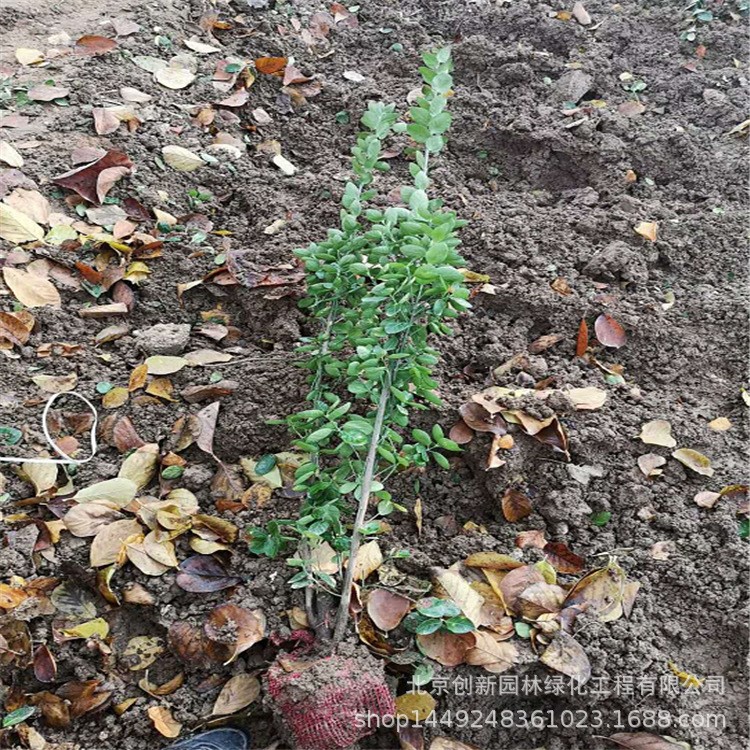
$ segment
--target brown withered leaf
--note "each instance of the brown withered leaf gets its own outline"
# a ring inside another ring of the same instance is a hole
[[[524,590],[519,596],[518,601],[521,615],[528,620],[535,620],[543,615],[550,614],[558,614],[567,593],[559,586],[545,582],[541,582],[532,585]]]
[[[139,448],[145,444],[138,434],[132,422],[128,416],[118,417],[112,428],[112,442],[119,452],[126,452],[135,448]]]
[[[575,554],[562,542],[548,542],[543,549],[543,553],[546,559],[558,572],[568,574],[575,574],[579,573],[583,570],[585,563],[583,558]]]
[[[499,589],[504,603],[509,614],[515,613],[520,610],[518,598],[528,587],[534,584],[545,582],[544,577],[537,567],[530,565],[525,565],[508,572],[499,583]]]
[[[533,354],[538,354],[548,349],[563,340],[564,336],[560,334],[548,334],[540,337],[530,344],[528,348],[529,352]]]
[[[57,696],[69,702],[71,719],[75,719],[104,707],[112,697],[113,691],[108,689],[97,680],[90,680],[83,682],[68,682],[56,691]]]
[[[449,438],[460,445],[467,444],[474,438],[474,431],[461,419],[452,426],[449,432]]]
[[[232,656],[233,650],[232,646],[211,641],[205,634],[202,629],[184,621],[176,621],[170,626],[168,632],[168,640],[170,651],[182,661],[197,668],[207,668],[213,665],[226,663]]]
[[[90,202],[99,205],[117,180],[131,172],[133,164],[126,154],[111,150],[94,162],[69,171],[52,179],[53,184],[72,190]]]
[[[544,533],[544,531],[537,529],[521,532],[515,537],[515,546],[520,549],[524,549],[528,547],[532,547],[543,550],[547,543]]]
[[[473,633],[459,634],[437,632],[432,634],[416,636],[420,649],[427,657],[436,661],[444,666],[453,667],[465,662],[467,652],[475,646],[475,639]]]
[[[585,652],[579,643],[570,635],[563,631],[559,631],[550,644],[540,657],[540,661],[552,669],[575,679],[581,684],[585,684],[591,677],[591,665]]]
[[[459,407],[459,412],[465,424],[473,430],[477,432],[488,432],[498,436],[504,435],[507,431],[507,426],[505,421],[500,414],[492,414],[483,406],[475,402],[468,402]]]
[[[489,552],[480,552],[471,554],[463,563],[468,567],[476,567],[489,570],[509,571],[518,568],[523,567],[523,563],[508,555],[500,553],[487,551]]]
[[[589,342],[589,337],[588,326],[584,318],[582,319],[579,326],[576,345],[576,356],[580,357],[584,356],[588,348]]]
[[[203,555],[195,555],[183,561],[180,565],[175,581],[181,589],[195,593],[205,593],[223,590],[241,584],[241,579],[229,575],[224,567],[214,557]]]
[[[256,70],[261,73],[271,75],[282,76],[289,60],[285,57],[261,57],[254,60]]]
[[[519,490],[512,488],[508,488],[503,495],[501,502],[502,511],[505,518],[509,522],[514,523],[526,517],[532,513],[533,509],[529,498]]]
[[[68,705],[65,700],[51,692],[43,691],[32,696],[31,700],[32,704],[38,707],[46,724],[52,728],[57,729],[65,729],[70,725],[71,721],[70,710]]]
[[[366,605],[368,614],[377,627],[386,632],[396,628],[412,606],[411,600],[385,589],[374,589],[369,594]]]
[[[84,55],[96,55],[103,54],[112,50],[118,46],[117,41],[113,39],[97,35],[84,35],[76,41],[74,50],[77,54]]]
[[[612,561],[606,566],[596,570],[580,579],[569,592],[565,602],[565,607],[574,606],[592,616],[597,617],[600,621],[605,622],[617,619],[622,613],[622,603],[626,581],[625,574],[616,562]]]
[[[205,633],[209,639],[232,646],[233,653],[229,661],[234,660],[237,656],[265,638],[266,624],[266,617],[260,609],[250,610],[228,603],[219,606],[212,610],[204,626]]]
[[[35,649],[33,657],[33,669],[36,679],[43,683],[53,682],[57,674],[57,664],[52,654],[49,649],[45,644],[41,644]]]
[[[518,659],[518,650],[511,642],[501,641],[488,632],[477,631],[471,634],[475,640],[474,646],[467,651],[465,661],[469,664],[483,667],[487,671],[493,673],[501,673],[510,670]]]
[[[184,681],[184,673],[179,673],[167,682],[161,685],[157,685],[149,681],[148,676],[148,671],[145,675],[138,683],[139,687],[148,694],[154,697],[161,697],[173,693],[183,685]]]
[[[598,341],[606,347],[613,348],[621,348],[627,341],[627,335],[622,325],[609,314],[602,314],[597,317],[594,326],[595,334]]]

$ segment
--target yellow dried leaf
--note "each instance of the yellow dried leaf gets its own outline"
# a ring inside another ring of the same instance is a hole
[[[175,145],[170,145],[162,148],[162,155],[165,163],[178,171],[189,172],[196,170],[205,164],[201,157],[185,148]]]
[[[123,463],[118,473],[118,477],[129,479],[135,483],[137,491],[141,491],[151,482],[155,475],[158,467],[159,459],[159,446],[155,443],[150,443],[142,446],[128,456]]]
[[[464,615],[477,627],[481,624],[482,619],[481,612],[484,600],[455,569],[446,569],[436,575],[436,582],[441,585],[451,599],[461,610]]]
[[[137,636],[130,639],[127,644],[121,655],[131,671],[139,671],[151,666],[164,651],[165,647],[163,639],[155,636]]]
[[[155,355],[146,359],[145,364],[147,366],[148,374],[161,376],[175,373],[179,371],[188,364],[187,360],[181,357],[165,355]]]
[[[145,392],[151,395],[156,396],[171,401],[176,401],[173,397],[174,387],[170,379],[166,377],[159,377],[152,380],[146,388]]]
[[[5,266],[3,270],[3,279],[14,295],[21,303],[30,308],[46,306],[61,307],[61,299],[58,291],[48,279],[21,269]],[[11,239],[3,233],[5,228],[4,219],[1,207],[5,204],[0,204],[0,237]]]
[[[438,702],[428,692],[413,692],[403,694],[397,697],[395,701],[396,712],[399,717],[403,717],[413,723],[424,722],[433,712]]]
[[[134,368],[129,378],[128,391],[134,391],[140,389],[145,385],[148,374],[148,366],[145,364],[141,364]]]
[[[16,48],[15,55],[16,59],[21,65],[28,66],[40,63],[44,61],[44,53],[40,50],[29,48]]]
[[[128,505],[135,497],[137,490],[137,486],[132,480],[118,477],[100,482],[78,491],[73,498],[77,503],[96,502],[110,504],[114,507],[123,508]]]
[[[708,423],[709,428],[713,431],[717,432],[721,432],[729,430],[732,426],[731,422],[728,418],[724,417],[718,417]]]
[[[114,409],[123,406],[129,399],[130,395],[128,389],[123,387],[116,387],[105,393],[102,399],[102,406],[106,409]]]
[[[257,699],[261,692],[261,686],[258,678],[246,673],[240,673],[229,679],[220,692],[213,707],[212,714],[217,715],[232,715],[245,708]]]
[[[383,561],[382,553],[377,542],[373,540],[365,544],[361,545],[357,553],[354,564],[354,572],[353,581],[359,581],[364,580],[372,573],[379,568]]]
[[[100,640],[106,638],[110,630],[108,622],[102,618],[96,618],[80,624],[74,627],[62,630],[62,634],[71,639],[86,639],[97,636]]]
[[[655,242],[657,238],[658,223],[654,222],[640,222],[634,229],[635,232],[652,242]]]
[[[706,456],[695,450],[687,448],[682,448],[673,452],[672,456],[688,468],[697,473],[706,476],[711,477],[715,472],[711,465],[711,460]]]
[[[142,533],[141,525],[134,519],[125,519],[115,521],[102,528],[93,539],[90,550],[90,563],[92,567],[100,567],[116,563],[120,556],[125,541],[134,535]]]
[[[157,731],[164,736],[168,738],[176,738],[181,733],[182,725],[174,719],[169,709],[164,707],[157,706],[149,708],[147,713]]]

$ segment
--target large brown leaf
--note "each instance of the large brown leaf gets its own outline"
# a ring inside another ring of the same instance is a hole
[[[101,204],[109,191],[116,181],[125,175],[130,174],[133,164],[127,155],[118,151],[110,150],[97,161],[69,171],[52,179],[53,184],[72,190],[85,199],[97,205]]]

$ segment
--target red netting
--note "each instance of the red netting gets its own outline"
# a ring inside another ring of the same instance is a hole
[[[363,669],[361,660],[333,655],[315,662],[314,676],[311,670],[289,671],[276,661],[267,672],[269,692],[293,736],[298,750],[334,750],[348,747],[376,730],[377,717],[395,714],[394,700],[384,680],[382,670]],[[322,674],[330,677],[324,681],[315,677]]]

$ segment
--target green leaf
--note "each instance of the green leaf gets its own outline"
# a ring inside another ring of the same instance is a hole
[[[419,429],[413,429],[411,434],[413,439],[425,446],[428,447],[432,445],[432,440],[429,434],[423,430]]]
[[[334,431],[334,429],[329,427],[324,427],[316,430],[312,433],[306,438],[306,442],[316,444],[321,442],[330,436]]]
[[[439,466],[446,470],[450,469],[450,463],[446,457],[439,453],[434,452],[430,454],[432,457]]]
[[[176,479],[181,477],[184,472],[184,467],[176,465],[166,467],[162,472],[161,475],[164,479]]]
[[[422,663],[417,665],[411,680],[413,687],[420,687],[425,685],[432,681],[434,674],[434,669],[429,663]]]
[[[604,527],[610,520],[613,514],[609,511],[600,511],[602,512],[597,512],[591,515],[590,520],[592,524],[598,527]]]
[[[469,619],[464,616],[459,615],[445,620],[443,624],[445,629],[452,633],[461,634],[475,631],[475,626]]]
[[[2,721],[2,728],[7,728],[15,726],[25,721],[36,713],[36,708],[33,706],[23,706],[7,714]]]
[[[265,475],[272,471],[276,467],[277,459],[275,455],[271,454],[266,454],[258,460],[255,466],[255,473],[261,476]]]
[[[421,615],[432,618],[453,617],[460,615],[461,611],[459,607],[450,600],[433,597],[429,597],[418,602],[417,610]]]
[[[23,434],[19,429],[12,427],[0,426],[0,445],[9,446],[17,445],[21,441]]]
[[[415,631],[417,634],[426,635],[434,633],[441,629],[443,622],[439,619],[429,618],[424,620],[418,624]]]

